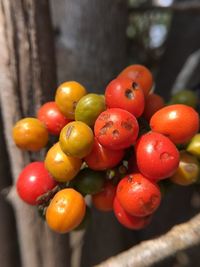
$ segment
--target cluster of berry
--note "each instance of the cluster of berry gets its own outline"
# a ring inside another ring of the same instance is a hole
[[[195,109],[182,103],[165,106],[163,99],[151,91],[153,83],[152,73],[145,67],[140,65],[131,65],[122,71],[118,76],[107,85],[104,95],[87,93],[86,89],[80,84],[74,81],[65,82],[58,87],[55,97],[55,102],[49,102],[43,105],[38,111],[37,118],[26,118],[17,122],[13,129],[13,138],[17,146],[23,150],[38,151],[47,145],[49,134],[57,135],[60,139],[47,151],[44,162],[32,162],[25,167],[20,174],[16,184],[18,193],[22,200],[31,205],[37,205],[42,212],[50,228],[59,233],[65,233],[75,229],[80,229],[87,221],[90,211],[86,204],[85,197],[91,194],[92,204],[101,211],[114,211],[116,217],[121,224],[131,229],[140,229],[144,227],[151,221],[152,215],[160,205],[161,198],[160,181],[169,178],[176,183],[183,184],[189,184],[197,181],[199,174],[199,162],[191,153],[199,156],[199,135],[195,136],[199,129],[199,116]],[[177,145],[186,143],[193,137],[192,143],[186,149],[190,152],[183,151],[179,152]]]

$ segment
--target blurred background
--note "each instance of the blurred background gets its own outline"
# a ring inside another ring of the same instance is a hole
[[[9,53],[15,55],[14,59],[10,57],[7,64],[11,64],[15,58],[15,77],[7,77],[4,71],[5,61],[0,60],[0,83],[6,77],[14,81],[15,89],[15,97],[14,101],[20,109],[20,115],[34,115],[37,104],[37,92],[40,92],[42,102],[52,99],[56,89],[56,84],[69,80],[75,80],[83,84],[89,92],[104,92],[106,84],[116,76],[127,65],[136,63],[145,65],[153,72],[155,83],[155,91],[168,101],[173,90],[186,89],[200,91],[200,1],[178,0],[127,0],[56,0],[35,2],[30,0],[17,0],[15,4],[10,0],[1,0],[0,31],[2,36],[0,41],[1,45],[3,38],[13,41],[13,46]],[[9,129],[5,115],[4,99],[1,98],[0,165],[0,224],[0,267],[38,267],[42,266],[55,267],[73,266],[90,267],[102,261],[143,241],[165,233],[173,226],[189,219],[200,211],[200,191],[197,186],[183,187],[173,187],[164,199],[151,224],[147,229],[139,231],[126,230],[117,222],[112,213],[101,213],[93,209],[91,222],[85,233],[79,233],[62,236],[51,233],[44,225],[43,221],[37,218],[36,210],[21,203],[16,205],[7,199],[8,193],[14,182],[12,168],[16,167],[17,156],[9,144]],[[180,253],[155,265],[157,267],[184,267],[200,267],[199,246]],[[22,53],[25,42],[23,38],[27,33],[29,42],[36,45],[31,46],[32,60],[31,67],[26,69],[28,54]],[[184,68],[185,75],[181,85],[176,83],[178,76]],[[34,159],[38,155],[24,155],[25,162]],[[29,231],[19,225],[23,222],[28,220]],[[37,83],[37,75],[41,76],[43,82]],[[29,259],[28,265],[24,259],[26,254]],[[27,31],[26,26],[37,31]],[[0,89],[6,91],[4,82]],[[3,47],[0,55],[4,54]],[[25,75],[28,70],[28,76]]]

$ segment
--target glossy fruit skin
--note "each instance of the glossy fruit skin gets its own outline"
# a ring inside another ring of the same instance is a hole
[[[144,228],[151,222],[152,216],[139,217],[133,216],[126,212],[124,208],[121,205],[116,196],[114,199],[113,206],[113,210],[116,217],[119,222],[124,226],[129,229],[135,230],[139,230]]]
[[[69,188],[65,189],[63,189],[58,192],[53,198],[50,203],[51,204],[47,207],[46,214],[46,221],[49,227],[56,232],[61,233],[66,233],[72,230],[78,226],[84,218],[86,207],[85,201],[81,194],[73,189]]]
[[[112,150],[108,148],[104,147],[100,144],[96,138],[94,138],[94,143],[92,149],[92,150],[84,159],[87,164],[89,167],[90,168],[94,170],[104,170],[112,168],[116,166],[122,159],[124,155],[124,150]]]
[[[200,165],[196,157],[192,155],[185,151],[181,151],[180,154],[180,161],[178,169],[176,171],[170,179],[170,180],[176,184],[182,185],[185,186],[195,183],[199,178],[200,172]]]
[[[144,95],[143,91],[139,85],[128,78],[118,78],[111,81],[106,88],[105,92],[105,96],[106,106],[109,108],[120,108],[128,111],[132,114],[137,118],[141,116],[144,110],[144,103],[145,105]]]
[[[56,182],[51,175],[50,175],[45,167],[43,162],[34,162],[29,164],[21,171],[21,172],[17,180],[16,186],[18,194],[23,201],[31,205],[36,205],[41,203],[41,202],[38,198],[44,194],[51,190],[55,187],[57,183]]]
[[[60,133],[60,132],[65,125],[71,121],[68,119],[61,113],[56,104],[53,100],[52,102],[48,102],[41,106],[38,111],[37,116],[37,117],[40,121],[44,123],[49,133],[55,135],[59,135]]]
[[[20,149],[32,151],[38,151],[44,147],[45,147],[48,141],[48,132],[43,123],[39,120],[35,118],[28,118],[30,117],[19,120],[19,121],[14,125],[12,133],[13,134],[13,138],[15,143]]]
[[[199,133],[195,135],[194,135],[192,139],[191,139],[189,144],[186,149],[188,152],[194,155],[199,159],[200,159],[200,135]]]
[[[134,64],[136,65],[131,65],[125,68],[118,76],[119,77],[129,78],[133,80],[131,81],[138,83],[141,87],[143,90],[145,96],[147,96],[149,93],[153,85],[153,78],[151,72],[145,66],[141,65],[138,65]]]
[[[75,81],[69,81],[63,83],[58,87],[56,92],[55,101],[58,107],[63,114],[69,119],[74,119],[75,115],[74,113],[78,101],[87,93],[85,88],[79,83]]]
[[[150,94],[146,97],[145,104],[144,112],[142,116],[148,121],[149,121],[154,113],[164,107],[165,103],[163,98],[160,96],[154,93]]]
[[[72,157],[67,156],[61,149],[59,143],[57,143],[49,149],[45,158],[45,166],[47,169],[49,171],[56,181],[61,182],[67,182],[71,180],[76,176],[80,169],[82,164],[82,160],[78,158]]]
[[[112,211],[113,209],[113,203],[116,193],[116,186],[115,186],[110,182],[106,182],[104,185],[102,190],[98,193],[93,195],[92,198],[92,202],[96,209],[97,209],[104,212]]]
[[[198,101],[198,100],[197,96],[195,92],[190,90],[182,90],[173,95],[172,96],[170,101],[169,104],[182,104],[193,107],[194,108],[196,108]]]
[[[86,169],[81,170],[76,177],[71,183],[70,186],[74,188],[79,192],[84,195],[91,194],[95,194],[101,191],[103,187],[105,180],[105,174],[104,172],[91,170],[88,168],[84,168]]]
[[[95,123],[94,130],[95,135],[100,144],[108,148],[115,150],[123,149],[128,147],[134,143],[138,135],[139,128],[138,123],[136,119],[132,114],[125,110],[117,108],[113,108],[105,111],[100,114]]]
[[[179,152],[176,147],[171,141],[170,139],[163,135],[155,132],[150,132],[140,137],[137,142],[135,148],[137,163],[137,165],[141,173],[146,177],[154,181],[158,181],[159,180],[164,179],[170,176],[175,172],[178,167],[179,163]]]
[[[76,107],[75,112],[75,120],[77,121],[81,121],[92,127],[100,113],[104,111],[106,109],[105,102],[104,98],[100,95],[96,94],[87,94],[80,99]]]
[[[117,187],[117,191],[116,195],[119,202],[126,212],[133,216],[142,217],[147,216],[155,212],[159,206],[161,201],[161,193],[159,188],[156,183],[152,182],[141,174],[137,173],[138,174],[131,174],[123,178],[119,183]]]
[[[62,130],[60,134],[59,141],[61,148],[65,154],[69,155],[74,157],[83,158],[88,155],[91,151],[93,146],[94,139],[93,132],[89,126],[82,122],[78,121],[74,121],[67,124]]]
[[[167,106],[157,111],[151,118],[150,122],[150,126],[153,131],[161,133],[167,136],[176,144],[180,144],[184,143],[188,141],[198,132],[199,128],[199,116],[197,112],[192,108],[188,106],[180,104],[175,104],[177,105],[173,105]]]

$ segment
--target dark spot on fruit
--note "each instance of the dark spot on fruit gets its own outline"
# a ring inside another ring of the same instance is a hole
[[[131,123],[126,121],[122,121],[121,123],[121,127],[129,131],[132,131],[133,129],[133,127]]]
[[[106,134],[107,130],[113,126],[113,122],[111,121],[109,121],[100,129],[99,134],[99,135],[103,135]]]
[[[74,128],[74,126],[70,125],[67,129],[66,133],[66,137],[68,140]]]
[[[160,159],[164,161],[170,160],[175,158],[174,157],[174,156],[167,152],[164,152],[160,154]]]
[[[77,103],[77,101],[74,101],[72,105],[74,106],[72,106],[73,108],[73,112],[75,110]]]
[[[160,141],[155,141],[155,144],[153,146],[155,150],[160,150],[162,147],[162,142]]]
[[[118,130],[116,128],[112,133],[112,135],[114,139],[118,138],[120,134]]]
[[[150,201],[145,202],[142,197],[141,199],[140,197],[139,202],[140,206],[142,211],[146,213],[150,213],[154,212],[155,208],[157,207],[157,203],[159,199],[160,198],[156,195],[152,195],[149,200]]]
[[[133,99],[134,97],[134,92],[130,89],[126,89],[125,94],[125,96],[129,99]]]
[[[134,82],[132,84],[132,88],[134,89],[138,89],[139,87],[138,83]]]

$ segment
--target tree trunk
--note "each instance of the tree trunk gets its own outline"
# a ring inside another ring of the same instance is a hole
[[[48,1],[44,0],[39,1],[29,0],[21,0],[17,1],[7,0],[0,0],[0,82],[0,96],[5,135],[10,162],[9,168],[12,170],[13,184],[14,184],[19,173],[26,163],[32,160],[41,158],[42,154],[22,152],[17,149],[12,140],[11,134],[13,124],[20,118],[26,116],[34,116],[37,108],[43,100],[47,100],[53,95],[56,83],[53,36],[52,33],[49,11]],[[17,227],[19,239],[22,267],[37,267],[46,266],[50,267],[61,266],[67,266],[69,262],[68,237],[55,234],[48,229],[43,221],[39,219],[35,209],[21,202],[16,194],[14,185],[13,187],[9,194],[9,198],[14,206],[17,223]]]
[[[59,81],[70,80],[76,80],[85,85],[89,92],[103,92],[107,83],[117,75],[127,63],[126,50],[126,28],[128,16],[127,15],[127,5],[126,1],[120,0],[109,0],[105,1],[97,0],[61,0],[55,1],[51,0],[54,22],[54,23],[60,33],[60,37],[57,44],[58,50],[58,57]]]

